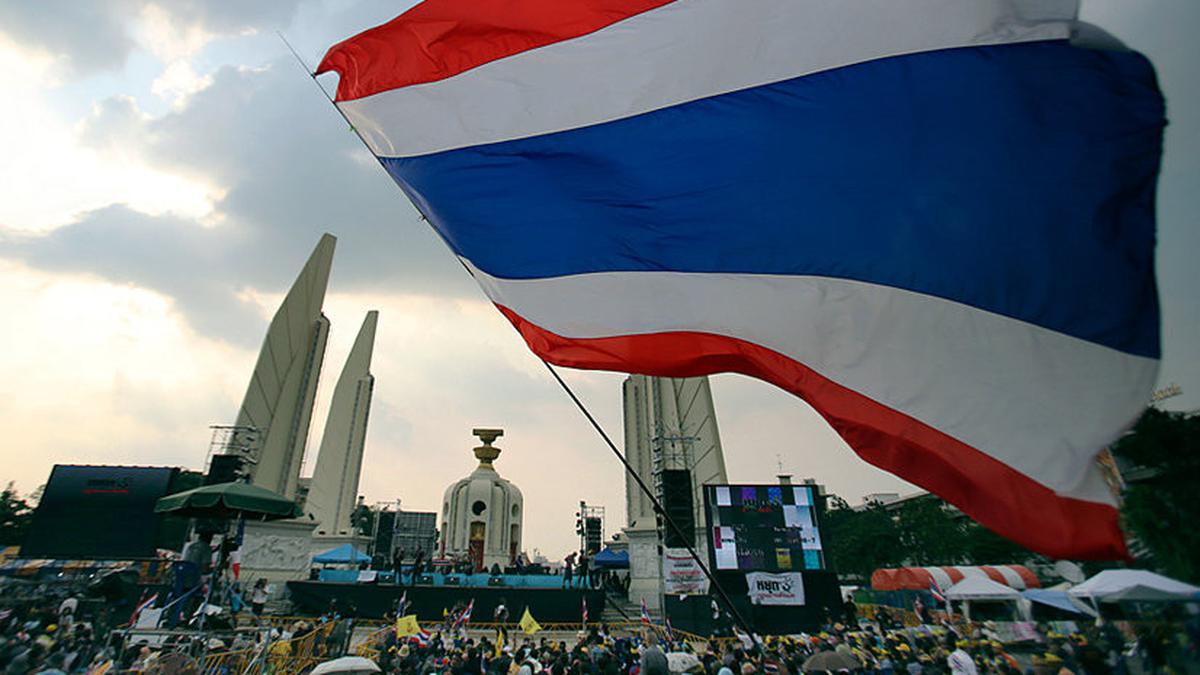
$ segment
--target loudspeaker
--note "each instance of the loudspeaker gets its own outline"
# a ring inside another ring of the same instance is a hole
[[[598,517],[587,517],[584,524],[585,538],[585,549],[587,554],[591,555],[600,551],[602,542],[602,520]]]
[[[681,469],[669,469],[662,472],[662,503],[666,514],[682,532],[682,537],[664,522],[663,527],[663,537],[664,545],[669,548],[681,548],[695,544],[695,524],[691,474],[691,470]]]
[[[244,459],[240,455],[228,454],[212,455],[209,471],[205,478],[204,484],[209,485],[233,482],[240,479]]]

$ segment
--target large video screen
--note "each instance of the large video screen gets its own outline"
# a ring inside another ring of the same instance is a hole
[[[803,485],[707,485],[704,490],[710,538],[709,545],[711,563],[718,570],[782,572],[825,569],[819,526],[818,499],[815,486]]]
[[[170,492],[180,470],[172,468],[145,467],[56,465],[47,483],[21,551],[23,558],[94,559],[120,559],[154,558],[157,547],[167,544],[164,540],[173,518],[166,518],[153,512],[157,500]]]

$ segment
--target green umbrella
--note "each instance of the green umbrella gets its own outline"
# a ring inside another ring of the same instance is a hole
[[[239,517],[256,520],[271,520],[302,517],[303,511],[295,502],[267,489],[241,482],[232,482],[205,486],[160,498],[155,507],[155,513],[167,513],[187,517],[214,519],[229,519]]]

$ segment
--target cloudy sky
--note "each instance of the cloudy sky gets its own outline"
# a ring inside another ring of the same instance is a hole
[[[0,427],[6,430],[0,475],[26,493],[44,482],[53,463],[118,463],[202,467],[211,424],[232,423],[268,319],[322,231],[339,237],[326,311],[333,328],[310,446],[317,446],[328,396],[365,311],[381,309],[374,369],[377,379],[362,485],[369,502],[400,499],[406,508],[435,510],[444,486],[473,469],[471,427],[491,424],[507,429],[498,469],[526,492],[528,545],[556,557],[572,546],[575,504],[581,499],[608,507],[610,532],[624,521],[624,484],[620,467],[506,322],[495,312],[286,51],[275,31],[283,31],[311,65],[334,42],[396,15],[407,3],[345,0],[90,0],[0,2],[0,83],[7,99],[0,109],[0,376]],[[1163,383],[1179,383],[1185,392],[1166,407],[1200,408],[1200,236],[1196,216],[1200,183],[1200,5],[1193,0],[1085,0],[1084,15],[1156,61],[1171,116],[1160,196],[1159,274],[1164,320]],[[731,480],[763,482],[784,471],[817,479],[853,502],[872,492],[913,488],[860,462],[806,405],[761,383],[736,376],[714,377],[714,391]],[[567,378],[616,439],[621,435],[619,374],[573,373]]]

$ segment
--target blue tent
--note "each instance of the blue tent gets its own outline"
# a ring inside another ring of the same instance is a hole
[[[1029,589],[1021,592],[1022,596],[1028,600],[1069,612],[1079,614],[1094,615],[1094,612],[1085,606],[1081,606],[1073,602],[1065,591],[1058,591],[1043,589]]]
[[[623,550],[618,552],[614,551],[610,548],[606,548],[593,556],[593,563],[596,568],[615,569],[627,569],[629,566],[629,556],[628,551]]]
[[[362,562],[368,562],[372,559],[367,555],[356,549],[350,544],[344,544],[314,556],[312,560],[316,563],[331,564],[354,564]]]

